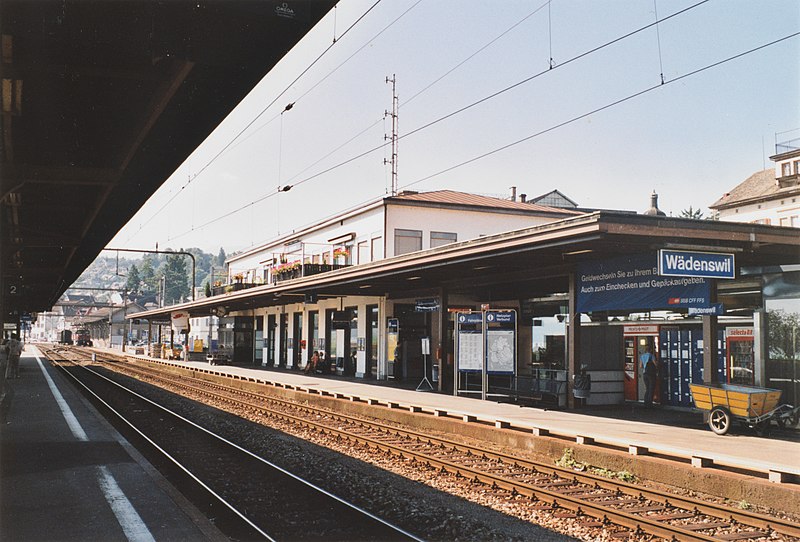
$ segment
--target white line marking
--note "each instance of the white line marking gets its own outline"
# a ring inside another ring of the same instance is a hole
[[[80,441],[89,441],[88,437],[72,411],[66,402],[52,379],[47,372],[38,354],[38,349],[34,349],[34,356],[45,379],[64,417],[66,422],[75,438]]]
[[[119,487],[116,481],[106,466],[99,466],[99,484],[116,518],[127,538],[131,542],[155,542],[155,540],[145,524],[128,499]]]

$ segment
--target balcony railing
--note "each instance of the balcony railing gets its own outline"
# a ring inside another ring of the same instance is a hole
[[[339,269],[349,267],[349,264],[317,264],[311,263],[309,264],[304,264],[304,266],[281,270],[273,273],[273,281],[275,283],[302,277],[314,275]]]
[[[254,287],[260,285],[253,283],[236,282],[220,286],[216,286],[211,289],[212,296],[215,296],[238,291]]]
[[[775,144],[776,154],[782,154],[788,152],[794,151],[800,149],[800,138],[780,142]]]

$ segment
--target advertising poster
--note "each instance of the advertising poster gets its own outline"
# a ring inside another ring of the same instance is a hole
[[[710,307],[710,286],[709,279],[698,277],[666,277],[658,274],[658,255],[654,253],[618,257],[595,262],[582,262],[577,267],[577,310],[581,313],[614,310],[667,310],[673,308]]]

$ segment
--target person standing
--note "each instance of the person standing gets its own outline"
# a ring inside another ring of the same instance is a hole
[[[8,339],[4,338],[0,344],[0,400],[1,402],[5,395],[5,383],[8,367],[8,358],[9,352],[8,343]]]
[[[652,406],[652,403],[657,380],[657,367],[655,358],[651,351],[650,346],[646,346],[644,352],[640,356],[640,362],[645,384],[645,393],[644,402],[645,406]]]
[[[7,378],[19,378],[19,363],[21,355],[23,349],[23,345],[16,334],[14,334],[7,344],[8,350],[8,359]]]

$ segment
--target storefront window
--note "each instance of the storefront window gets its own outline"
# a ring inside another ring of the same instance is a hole
[[[564,317],[560,319],[554,316],[534,318],[532,324],[532,363],[534,367],[549,369],[566,369],[566,325]]]
[[[767,350],[766,377],[766,387],[780,389],[783,393],[781,403],[797,404],[800,394],[800,299],[766,300]]]
[[[783,394],[780,402],[797,405],[800,400],[800,271],[785,271],[781,273],[763,275],[763,291],[766,313],[766,347],[765,386],[772,388],[781,389]]]

